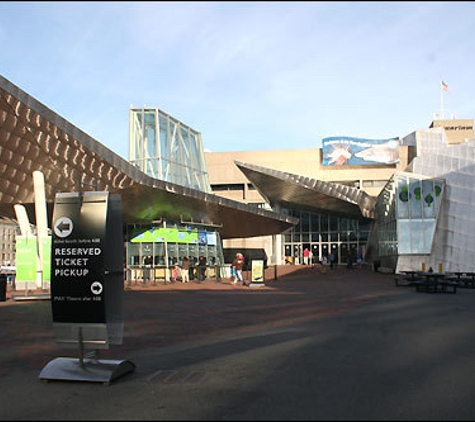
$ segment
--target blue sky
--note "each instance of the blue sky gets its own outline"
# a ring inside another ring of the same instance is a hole
[[[441,79],[448,85],[450,91],[442,93],[445,118],[475,118],[475,80],[473,73],[475,57],[475,2],[99,2],[4,2],[0,4],[0,74],[122,157],[128,159],[128,113],[130,106],[157,107],[201,133],[205,149],[215,152],[312,148],[319,147],[322,138],[336,136],[381,139],[404,136],[417,129],[427,128],[441,108]]]

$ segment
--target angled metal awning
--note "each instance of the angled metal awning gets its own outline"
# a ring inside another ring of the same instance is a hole
[[[312,210],[318,212],[334,213],[354,218],[374,218],[376,198],[369,195],[359,189],[331,182],[327,182],[276,170],[270,169],[252,164],[236,161],[234,162],[260,193],[273,207],[303,209]]]
[[[44,174],[47,205],[50,223],[56,193],[92,190],[107,191],[121,195],[124,223],[145,223],[163,218],[219,228],[221,238],[240,238],[283,233],[295,225],[299,220],[285,215],[199,191],[150,177],[8,81],[0,75],[0,215],[15,219],[14,204],[24,204],[31,222],[35,223],[33,172],[40,171]]]

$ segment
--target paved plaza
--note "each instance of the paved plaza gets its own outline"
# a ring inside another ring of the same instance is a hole
[[[137,369],[109,384],[71,381],[41,381],[38,376],[46,364],[57,357],[78,357],[77,350],[61,347],[54,342],[50,300],[12,301],[10,291],[5,302],[0,302],[0,420],[475,420],[475,289],[458,289],[456,294],[437,294],[417,293],[412,287],[395,287],[394,275],[377,273],[369,269],[350,269],[342,267],[331,271],[305,271],[266,282],[263,287],[253,288],[232,285],[226,280],[184,284],[137,284],[126,288],[124,310],[125,323],[123,344],[98,353],[101,359],[123,359],[133,362]]]

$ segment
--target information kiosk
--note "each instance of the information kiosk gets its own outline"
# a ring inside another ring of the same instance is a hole
[[[80,193],[56,193],[53,213],[52,230],[51,271],[51,299],[54,337],[56,342],[66,347],[76,347],[79,354],[78,358],[55,358],[44,367],[39,376],[41,380],[63,380],[101,382],[107,384],[119,377],[135,370],[135,366],[131,361],[97,359],[96,352],[101,349],[108,349],[110,345],[122,345],[124,320],[123,314],[124,280],[124,245],[121,200],[120,195],[111,195],[106,190]],[[84,354],[85,349],[92,349],[92,353]]]

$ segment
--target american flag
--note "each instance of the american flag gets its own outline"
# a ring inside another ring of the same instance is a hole
[[[449,91],[448,86],[444,81],[441,81],[441,88],[442,90]]]

